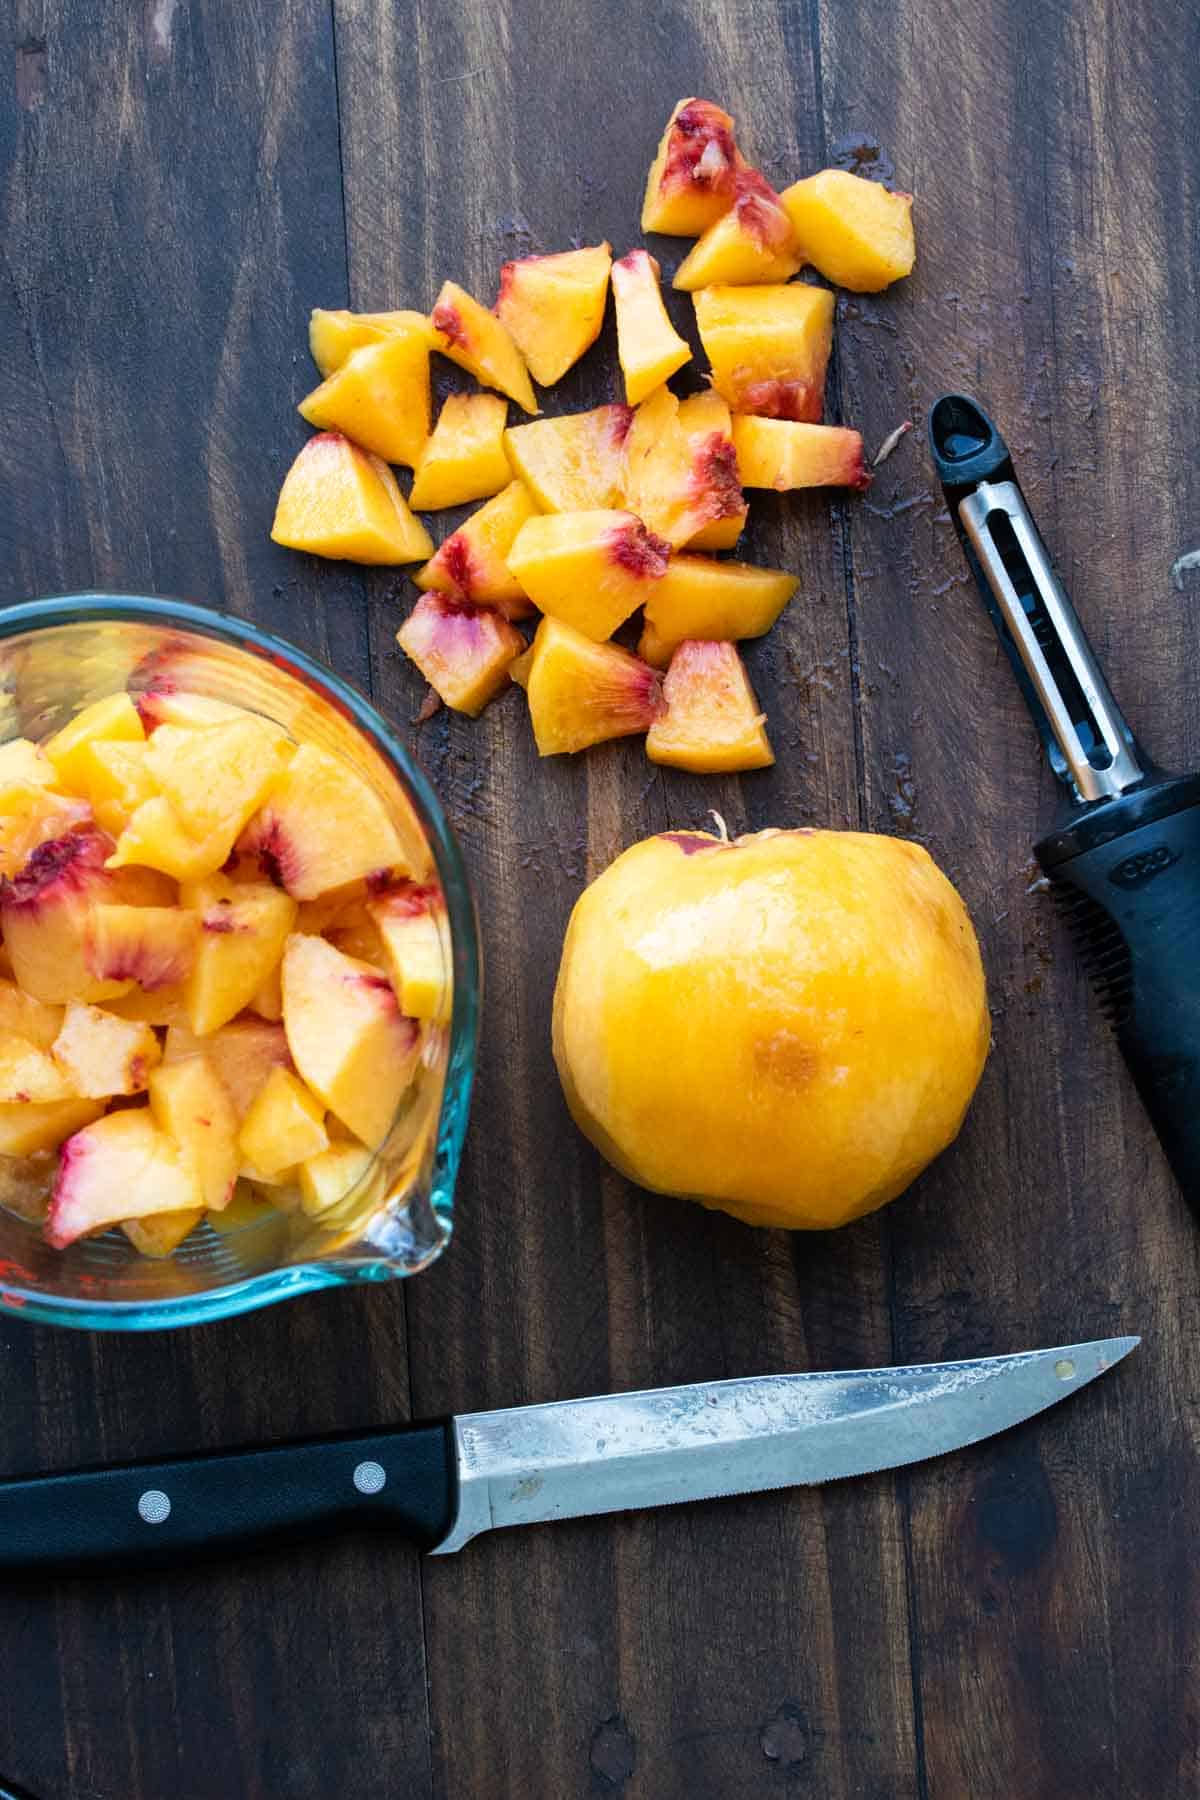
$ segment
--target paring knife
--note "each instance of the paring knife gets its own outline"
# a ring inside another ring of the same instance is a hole
[[[1058,820],[1033,849],[1087,967],[1153,1126],[1186,1199],[1200,1217],[1200,774],[1167,774],[1151,760],[1122,715],[1053,566],[1022,493],[1005,440],[982,408],[965,395],[947,394],[938,399],[928,417],[931,448],[949,511],[977,583],[1063,792]]]
[[[445,1422],[0,1482],[0,1574],[13,1576],[76,1568],[105,1572],[246,1551],[363,1528],[393,1530],[432,1553],[450,1553],[491,1528],[663,1505],[837,1479],[917,1462],[987,1438],[1052,1405],[1114,1365],[1141,1341],[1133,1335],[977,1360],[849,1372],[797,1374],[731,1380],[458,1416]]]

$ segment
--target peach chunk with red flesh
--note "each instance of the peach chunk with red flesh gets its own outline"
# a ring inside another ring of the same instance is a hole
[[[734,140],[734,120],[715,103],[694,97],[681,100],[672,113],[648,175],[641,218],[642,231],[697,238],[727,212],[735,201],[735,175],[744,163]]]
[[[673,283],[676,290],[690,291],[714,284],[780,283],[788,281],[800,268],[803,260],[790,219],[776,193],[757,170],[744,167],[735,176],[735,205],[702,235],[677,270]]]
[[[548,255],[536,255],[504,263],[501,270],[499,295],[494,310],[525,359],[535,380],[545,386],[555,384],[594,342],[602,327],[611,265],[611,246],[605,241],[599,245]]]
[[[826,370],[833,337],[834,297],[828,289],[802,284],[708,287],[696,292],[694,304],[700,337],[710,363],[714,387],[736,412],[819,423],[823,413]]]
[[[115,898],[113,878],[104,865],[112,849],[111,840],[99,832],[80,832],[40,844],[17,875],[0,887],[0,922],[17,983],[29,994],[44,1002],[98,1001],[125,993],[132,984],[128,978],[109,979],[93,975],[89,966],[89,939],[97,906]]]
[[[474,717],[499,690],[508,684],[510,666],[526,647],[520,633],[502,614],[488,607],[474,605],[446,594],[430,592],[423,595],[396,636],[398,643],[446,705]]]
[[[429,435],[431,407],[430,336],[427,322],[393,332],[356,350],[299,404],[300,414],[318,430],[339,433],[386,462],[416,466]]]
[[[90,973],[101,980],[135,981],[146,994],[180,985],[189,974],[197,949],[198,936],[197,921],[174,905],[155,906],[100,903],[94,908],[85,948],[85,960]]]
[[[681,403],[664,385],[637,407],[626,445],[624,501],[649,529],[676,549],[689,542],[706,526],[724,518],[742,519],[746,504],[740,487],[733,439],[718,429],[706,434],[686,431],[680,419]]]
[[[658,675],[637,657],[611,643],[598,643],[557,618],[544,618],[515,678],[526,690],[535,738],[540,756],[576,751],[613,738],[645,732],[663,707]]]
[[[309,900],[382,869],[408,870],[400,835],[378,793],[354,770],[339,758],[308,742],[300,746],[260,812],[253,818],[239,841],[238,851],[248,857],[257,857],[266,874],[296,900]]]
[[[62,1250],[81,1236],[131,1218],[198,1207],[200,1200],[194,1174],[184,1163],[173,1143],[155,1124],[147,1107],[115,1111],[80,1130],[63,1145],[58,1172],[44,1230],[48,1243]]]
[[[708,388],[681,401],[679,411],[679,421],[695,453],[703,452],[706,446],[712,451],[719,442],[726,457],[732,445],[732,424],[729,406],[714,390]],[[688,542],[688,549],[713,551],[732,549],[736,544],[748,517],[749,507],[743,494],[740,509],[727,511],[703,526]]]
[[[744,771],[768,766],[775,761],[764,728],[764,720],[738,652],[732,643],[687,640],[676,650],[664,682],[665,713],[651,726],[646,747],[651,761],[699,773]]]
[[[643,400],[692,357],[690,347],[672,326],[661,295],[659,263],[643,249],[632,250],[614,264],[611,277],[615,306],[619,361],[624,377],[626,402],[632,406]]]
[[[451,534],[413,580],[422,591],[437,591],[463,601],[495,607],[511,618],[525,617],[531,610],[527,596],[508,566],[507,556],[521,527],[538,512],[532,496],[520,480],[513,480]]]
[[[540,516],[527,521],[510,552],[509,565],[542,612],[557,617],[597,641],[607,639],[646,598],[666,569],[671,545],[647,530],[643,522],[630,512],[602,509]]]
[[[388,1135],[404,1093],[416,1072],[421,1032],[415,1021],[401,1014],[390,981],[375,968],[348,957],[322,939],[296,934],[289,940],[282,966],[284,1027],[297,1072],[316,1095],[354,1136],[373,1149]]]
[[[86,800],[57,794],[36,783],[13,780],[5,783],[0,794],[0,876],[14,877],[40,845],[91,825],[93,821],[92,809]]]
[[[543,512],[565,512],[611,507],[621,503],[625,444],[634,414],[630,406],[611,404],[581,412],[543,419],[509,428],[504,435],[509,462]]]
[[[740,478],[744,486],[782,491],[820,486],[844,486],[864,491],[870,484],[861,434],[848,428],[770,418],[739,416],[732,421]]]
[[[792,185],[780,195],[806,259],[830,281],[856,292],[876,292],[910,272],[915,262],[915,243],[912,220],[912,194],[892,192],[879,184],[843,170],[827,169]]]
[[[431,436],[415,472],[411,495],[411,506],[435,511],[490,497],[508,485],[512,477],[504,446],[504,435],[507,418],[507,402],[496,394],[449,394],[445,400]],[[434,554],[431,541],[421,554],[426,558]]]
[[[296,916],[296,900],[272,884],[236,883],[219,873],[183,887],[180,896],[197,936],[194,960],[183,993],[190,1028],[199,1036],[208,1035],[249,1006],[277,965]]]
[[[366,906],[374,924],[400,1009],[407,1016],[420,1019],[445,1020],[449,1015],[452,992],[449,930],[443,895],[436,885],[405,881],[381,886]]]
[[[140,1093],[146,1088],[151,1070],[161,1061],[161,1050],[155,1031],[149,1024],[125,1020],[94,1006],[74,1002],[67,1007],[64,1022],[51,1051],[78,1097],[96,1099]]]
[[[281,488],[270,536],[277,544],[330,559],[349,560],[368,565],[398,565],[423,559],[432,553],[432,541],[423,524],[413,516],[386,461],[357,445],[341,433],[325,431],[310,439],[294,460]]]
[[[536,416],[539,410],[523,356],[503,323],[455,283],[445,282],[430,316],[435,335],[435,347],[486,385],[498,390],[521,405],[525,411]]]

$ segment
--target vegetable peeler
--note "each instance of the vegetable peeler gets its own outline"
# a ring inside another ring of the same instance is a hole
[[[1200,774],[1170,775],[1150,760],[1118,708],[1026,504],[1003,437],[984,411],[965,395],[947,394],[935,402],[928,419],[931,447],[950,513],[978,586],[1016,676],[1063,794],[1056,825],[1033,848],[1094,982],[1145,1107],[1187,1201],[1200,1216]]]

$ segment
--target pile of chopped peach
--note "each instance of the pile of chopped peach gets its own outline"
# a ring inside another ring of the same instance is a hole
[[[859,432],[822,421],[836,298],[829,287],[792,279],[805,267],[852,291],[879,291],[914,266],[911,198],[839,169],[825,169],[777,193],[740,152],[729,113],[694,97],[676,105],[648,175],[642,231],[697,240],[674,273],[673,288],[692,294],[696,331],[709,365],[703,389],[681,398],[667,384],[693,357],[664,307],[658,260],[640,247],[613,261],[608,243],[505,263],[491,312],[449,281],[430,312],[313,312],[309,341],[323,381],[299,408],[320,433],[304,447],[283,483],[272,534],[277,542],[323,556],[386,564],[424,563],[414,579],[422,593],[397,640],[444,704],[473,716],[511,680],[524,687],[539,752],[545,756],[643,732],[651,760],[695,771],[753,769],[773,762],[764,720],[735,644],[768,631],[799,585],[792,575],[714,556],[735,549],[749,514],[744,489],[865,488],[870,480]],[[539,416],[534,384],[553,386],[598,339],[611,285],[624,401],[509,426],[508,402]],[[445,355],[490,392],[452,393],[432,424],[430,354]],[[436,548],[414,509],[429,512],[482,500],[483,504]],[[414,470],[407,502],[390,466]]]
[[[268,1205],[321,1218],[356,1186],[390,1131],[417,1071],[427,1037],[447,1016],[446,918],[439,890],[410,867],[398,832],[379,794],[344,760],[311,743],[297,744],[272,720],[217,700],[164,687],[98,699],[41,745],[19,738],[0,747],[0,1202],[39,1220],[56,1249],[117,1224],[144,1255],[169,1255],[202,1220],[244,1222]]]

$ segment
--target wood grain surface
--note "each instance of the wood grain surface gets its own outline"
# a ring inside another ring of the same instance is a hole
[[[1009,674],[967,580],[917,429],[900,444],[864,501],[758,497],[746,555],[800,572],[801,597],[748,659],[780,755],[774,770],[740,781],[653,771],[631,744],[540,765],[518,699],[412,727],[423,687],[392,641],[413,591],[404,578],[291,556],[266,539],[277,484],[305,434],[293,407],[314,380],[304,341],[310,306],[428,306],[446,276],[488,300],[504,257],[609,236],[618,252],[634,245],[643,175],[672,102],[685,93],[720,98],[777,184],[835,160],[883,173],[917,194],[918,270],[885,296],[841,298],[830,409],[874,445],[948,386],[974,390],[1004,423],[1041,525],[1126,709],[1161,762],[1200,767],[1195,573],[1172,584],[1171,564],[1200,541],[1197,329],[1200,22],[1189,0],[976,0],[696,0],[630,8],[604,0],[321,0],[15,0],[1,72],[0,601],[91,586],[185,594],[262,621],[326,658],[404,728],[458,828],[478,895],[488,975],[482,1061],[453,1249],[409,1286],[322,1295],[193,1333],[103,1339],[0,1323],[4,1472],[691,1379],[983,1353],[1134,1328],[1147,1340],[1122,1371],[1025,1428],[943,1463],[830,1488],[488,1537],[442,1563],[363,1543],[185,1575],[0,1594],[0,1773],[42,1800],[319,1800],[350,1794],[477,1800],[726,1800],[784,1794],[831,1800],[1182,1800],[1200,1789],[1197,1238],[1028,859],[1054,798]],[[608,1172],[568,1124],[549,1054],[549,1006],[562,927],[584,881],[645,832],[698,822],[716,805],[734,828],[804,821],[919,836],[960,884],[981,931],[995,1015],[995,1051],[960,1143],[889,1213],[832,1236],[788,1239],[640,1194]],[[610,331],[554,395],[567,408],[615,397]]]

